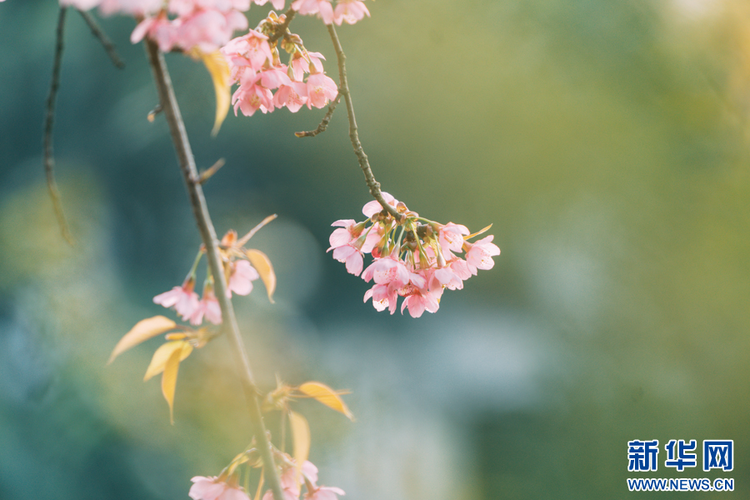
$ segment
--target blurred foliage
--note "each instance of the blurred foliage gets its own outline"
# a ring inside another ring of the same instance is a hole
[[[336,112],[328,132],[314,139],[296,139],[292,132],[314,128],[324,112],[305,110],[227,119],[217,138],[210,138],[214,107],[210,77],[201,65],[180,56],[167,57],[199,166],[206,168],[223,156],[228,163],[205,187],[218,230],[247,230],[271,212],[281,217],[256,236],[257,247],[273,257],[279,277],[276,307],[258,292],[237,305],[258,377],[271,389],[276,371],[292,384],[312,378],[355,391],[347,400],[359,421],[351,426],[303,402],[313,431],[312,460],[324,468],[324,484],[337,484],[357,498],[624,498],[629,439],[735,439],[736,493],[700,494],[701,498],[747,497],[750,484],[747,381],[750,374],[750,231],[750,149],[749,138],[750,8],[743,0],[598,1],[590,0],[371,2],[372,18],[340,29],[362,141],[383,188],[429,219],[462,223],[475,230],[490,223],[502,252],[493,270],[470,280],[462,292],[446,292],[438,314],[416,320],[379,314],[360,300],[367,287],[324,254],[332,220],[357,216],[369,196],[348,142],[343,108]],[[79,246],[68,248],[59,236],[42,178],[41,127],[54,45],[55,1],[8,0],[0,6],[0,39],[6,49],[0,65],[0,378],[0,498],[185,498],[190,475],[215,475],[249,438],[225,343],[217,341],[185,361],[177,388],[175,428],[170,428],[157,383],[140,383],[152,350],[134,349],[107,369],[103,366],[115,341],[139,319],[161,313],[150,298],[182,281],[199,243],[163,120],[145,120],[157,99],[142,49],[127,42],[135,21],[119,17],[101,19],[128,66],[116,71],[77,15],[69,18],[55,136],[61,194]],[[293,25],[308,47],[328,55],[327,72],[335,76],[335,62],[324,29],[313,19],[297,19]],[[266,11],[252,7],[251,25]]]

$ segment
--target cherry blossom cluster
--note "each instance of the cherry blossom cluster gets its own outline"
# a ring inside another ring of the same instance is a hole
[[[400,214],[401,218],[397,220],[376,201],[368,202],[363,208],[363,214],[369,218],[362,222],[357,222],[351,219],[335,221],[332,226],[336,227],[329,239],[334,259],[345,264],[348,272],[361,277],[367,282],[374,281],[374,286],[365,293],[364,300],[372,299],[373,306],[380,312],[387,308],[392,315],[396,310],[398,297],[404,297],[400,312],[407,308],[412,318],[420,317],[425,310],[432,313],[438,310],[440,300],[445,289],[455,290],[464,288],[462,283],[480,270],[490,270],[494,264],[492,257],[500,254],[500,250],[493,242],[492,234],[473,243],[466,241],[486,231],[489,227],[472,235],[465,226],[452,223],[442,224],[421,217],[389,194],[384,192],[383,199]],[[364,271],[364,254],[370,254],[374,260]]]
[[[337,487],[317,486],[318,472],[317,466],[306,460],[298,472],[293,459],[286,454],[280,454],[282,459],[280,480],[285,500],[296,500],[300,498],[303,482],[306,490],[303,500],[337,500],[337,495],[345,495],[344,491]],[[251,500],[246,491],[238,485],[238,481],[236,475],[209,477],[197,476],[192,478],[193,484],[188,495],[194,500]],[[265,492],[261,500],[273,500],[273,495],[270,489]]]
[[[137,43],[147,35],[157,42],[161,51],[168,52],[174,49],[188,51],[197,48],[206,53],[214,52],[229,41],[235,31],[247,29],[248,23],[243,13],[250,8],[251,0],[70,0],[60,0],[62,5],[72,5],[80,9],[90,9],[97,6],[103,14],[123,13],[142,19],[131,35],[131,42]],[[260,5],[268,0],[254,0]]]
[[[104,15],[122,13],[142,19],[131,34],[131,41],[135,44],[147,36],[157,42],[161,51],[181,50],[187,52],[197,48],[206,53],[212,53],[228,43],[235,31],[248,29],[248,21],[243,13],[249,10],[251,3],[265,5],[269,0],[59,0],[62,6],[73,6],[82,10],[89,10],[97,6]],[[330,0],[296,0],[292,5],[293,9],[303,15],[318,15],[327,24],[334,22],[340,26],[343,22],[353,24],[371,14],[363,2],[358,0],[339,0],[334,8]],[[274,8],[279,10],[284,8],[285,0],[270,0]]]
[[[251,116],[259,110],[265,113],[284,107],[295,113],[303,106],[323,108],[338,95],[337,84],[329,77],[324,74],[321,60],[325,59],[320,53],[307,51],[299,37],[294,34],[287,34],[281,38],[281,46],[289,55],[289,65],[281,63],[277,44],[270,42],[269,34],[273,33],[284,21],[284,16],[279,17],[272,13],[255,29],[240,37],[234,39],[221,49],[229,65],[233,82],[239,85],[232,97],[235,113],[240,109],[245,116]]]
[[[209,270],[204,284],[202,298],[194,291],[196,282],[196,269],[205,251],[201,250],[183,284],[154,297],[153,302],[168,308],[172,308],[181,316],[183,321],[188,321],[193,325],[201,325],[204,318],[214,324],[222,324],[222,317],[220,307],[214,291],[214,280]],[[242,245],[238,243],[236,231],[229,231],[222,239],[220,249],[224,266],[224,271],[227,278],[227,296],[231,297],[232,293],[239,295],[248,295],[253,289],[253,281],[260,277],[258,272],[249,261],[244,259],[240,250]]]

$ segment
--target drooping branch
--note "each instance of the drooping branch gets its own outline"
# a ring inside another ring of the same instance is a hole
[[[53,131],[55,112],[55,102],[59,86],[62,57],[64,46],[64,29],[67,7],[61,7],[59,13],[56,34],[56,43],[51,83],[46,105],[46,111],[43,144],[44,164],[48,188],[54,211],[63,237],[71,246],[74,242],[63,209],[61,200],[54,174]]]
[[[262,416],[259,399],[260,393],[255,382],[234,312],[231,299],[227,297],[227,285],[218,246],[219,242],[210,217],[189,141],[165,62],[157,44],[149,39],[145,40],[147,54],[152,68],[162,109],[169,126],[170,132],[187,189],[190,202],[206,252],[209,268],[214,279],[215,294],[220,306],[223,322],[223,329],[227,334],[232,345],[240,373],[241,384],[247,400],[253,432],[264,464],[265,479],[273,494],[274,500],[284,500],[280,482]]]
[[[366,182],[372,196],[380,203],[382,207],[398,221],[404,217],[383,199],[380,184],[375,179],[370,166],[368,158],[363,149],[358,134],[358,130],[355,117],[351,95],[348,84],[345,63],[346,57],[342,48],[334,26],[330,23],[327,27],[334,46],[338,61],[339,76],[340,80],[339,87],[339,95],[344,97],[347,110],[349,125],[349,134],[352,145],[360,166],[365,176]]]
[[[79,14],[81,15],[89,27],[92,33],[99,41],[114,65],[120,69],[122,69],[126,66],[115,50],[115,45],[101,28],[91,14],[84,10],[78,9]]]
[[[294,136],[301,137],[313,137],[325,131],[326,131],[336,107],[340,103],[341,94],[339,93],[329,105],[327,112],[316,129],[310,131],[306,131],[296,132]]]

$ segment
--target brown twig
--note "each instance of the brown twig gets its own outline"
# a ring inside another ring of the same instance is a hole
[[[56,35],[56,43],[52,75],[51,83],[46,105],[46,114],[44,128],[43,148],[44,152],[44,164],[48,188],[56,216],[63,238],[72,246],[74,242],[64,213],[60,196],[54,174],[55,165],[52,145],[56,97],[59,86],[62,57],[64,46],[63,40],[64,36],[64,29],[67,7],[60,7]]]
[[[215,294],[220,306],[223,322],[223,330],[228,334],[240,372],[241,384],[248,404],[250,419],[263,463],[265,479],[272,491],[274,500],[284,500],[278,473],[273,460],[271,445],[267,435],[261,412],[259,398],[260,393],[255,382],[234,312],[231,300],[227,296],[227,287],[224,270],[219,252],[216,232],[211,221],[201,184],[193,181],[198,175],[193,155],[163,55],[154,41],[145,39],[146,50],[153,73],[163,111],[167,122],[188,193],[189,199],[206,252],[209,269],[214,278]]]
[[[221,158],[213,164],[210,168],[206,170],[201,172],[195,182],[202,184],[212,177],[218,170],[224,166],[225,162],[224,158]]]
[[[397,212],[395,208],[387,203],[383,198],[380,185],[375,179],[370,166],[368,158],[363,149],[358,134],[358,130],[346,73],[345,61],[346,57],[342,48],[334,26],[330,23],[327,27],[337,55],[340,81],[339,86],[339,95],[343,96],[346,104],[349,123],[349,136],[360,166],[365,176],[366,182],[372,196],[379,202],[383,209],[393,216],[397,221],[401,220],[403,216]]]
[[[306,131],[296,132],[294,136],[301,137],[313,137],[318,135],[326,130],[328,126],[336,107],[340,101],[341,94],[339,93],[335,98],[330,104],[327,112],[316,129],[310,131]]]
[[[120,69],[122,69],[126,66],[117,53],[113,42],[108,37],[95,20],[87,11],[77,9],[80,14],[89,27],[92,33],[99,41],[114,65]]]

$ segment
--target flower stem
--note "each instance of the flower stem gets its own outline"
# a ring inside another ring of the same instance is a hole
[[[334,26],[331,24],[327,26],[337,56],[340,82],[339,83],[339,95],[343,96],[347,109],[349,125],[349,135],[354,151],[364,175],[371,194],[389,214],[390,214],[398,221],[402,221],[403,215],[398,213],[395,209],[385,201],[382,195],[380,184],[375,179],[370,166],[368,158],[363,149],[358,134],[358,130],[355,117],[351,95],[348,85],[345,63],[346,57],[342,48]]]
[[[275,500],[284,500],[283,494],[261,412],[259,399],[260,393],[255,382],[231,302],[226,293],[227,286],[218,247],[218,240],[210,217],[188,138],[163,55],[159,51],[157,43],[147,38],[145,44],[148,57],[153,72],[161,106],[168,124],[182,174],[186,184],[189,199],[206,252],[209,269],[214,277],[215,294],[219,303],[223,320],[223,330],[227,333],[235,354],[240,373],[241,384],[246,397],[253,431],[264,464],[265,478],[269,485]]]

